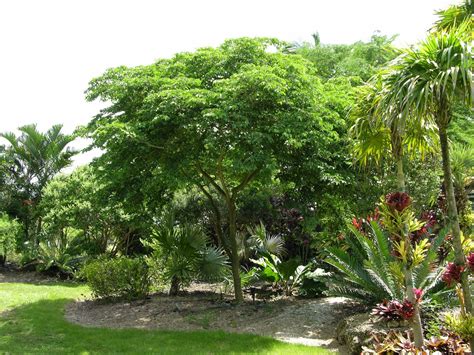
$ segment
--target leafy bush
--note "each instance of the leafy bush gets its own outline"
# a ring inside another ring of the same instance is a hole
[[[257,274],[260,279],[271,282],[277,287],[281,288],[286,295],[292,295],[302,283],[306,274],[310,271],[313,266],[311,263],[306,265],[301,265],[297,259],[290,259],[286,261],[281,261],[280,258],[272,254],[264,254],[260,259],[251,259],[252,262],[257,265],[258,270]]]
[[[374,304],[386,300],[400,300],[404,299],[403,276],[403,271],[397,256],[397,248],[375,220],[367,223],[364,230],[351,226],[352,235],[346,236],[345,240],[349,249],[337,248],[328,248],[329,257],[325,261],[338,271],[331,280],[332,284],[329,291],[330,294],[357,299],[368,304]],[[423,289],[425,300],[441,291],[444,286],[440,283],[442,268],[433,268],[437,261],[438,256],[437,251],[445,238],[448,230],[443,230],[429,244],[424,246],[423,252],[415,250],[415,254],[422,256],[413,271],[415,288]]]
[[[170,295],[176,295],[182,286],[187,284],[194,279],[213,281],[222,279],[228,270],[227,258],[222,250],[211,245],[210,247],[208,238],[199,226],[187,224],[176,225],[173,213],[169,213],[157,227],[151,241],[141,241],[153,250],[151,257],[147,258],[148,265],[154,270],[158,272],[158,276],[162,278],[167,282],[171,282]]]
[[[311,298],[318,297],[322,296],[327,289],[326,280],[329,274],[324,270],[320,268],[315,269],[317,270],[307,272],[304,276],[298,291],[298,295],[301,296]]]
[[[14,220],[12,220],[5,214],[0,214],[0,265],[5,264],[6,260],[8,254],[15,250],[16,238],[20,230],[20,224]]]
[[[148,266],[142,258],[131,258],[122,257],[113,259],[98,259],[86,265],[81,272],[91,289],[94,297],[103,298],[111,298],[116,297],[129,299],[133,299],[145,297],[150,292],[151,283],[148,270]]]

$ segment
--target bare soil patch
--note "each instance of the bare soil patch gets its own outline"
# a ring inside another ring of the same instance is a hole
[[[333,297],[316,299],[277,298],[269,300],[246,301],[242,304],[236,305],[221,295],[211,292],[199,291],[195,288],[194,292],[175,297],[160,294],[141,301],[106,303],[102,301],[82,300],[69,304],[66,310],[66,317],[69,321],[85,326],[117,328],[134,328],[184,331],[203,330],[222,330],[227,332],[248,333],[269,336],[285,341],[323,347],[341,353],[346,353],[345,348],[340,345],[335,338],[337,325],[340,320],[358,311],[359,307],[346,299]]]
[[[0,283],[22,283],[43,284],[47,284],[55,282],[58,282],[58,279],[41,274],[37,272],[19,270],[13,267],[0,267]]]

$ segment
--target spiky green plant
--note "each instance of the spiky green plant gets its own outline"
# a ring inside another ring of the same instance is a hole
[[[388,236],[376,222],[371,221],[368,235],[349,225],[352,234],[347,236],[346,239],[349,249],[345,249],[333,247],[328,249],[329,256],[324,260],[338,271],[331,276],[329,294],[356,299],[369,305],[373,305],[384,300],[403,299],[404,295],[403,269],[398,260],[394,255],[394,247]],[[442,270],[436,267],[437,256],[436,252],[447,234],[445,230],[432,240],[424,260],[414,268],[414,287],[424,289],[425,299],[436,294],[440,291],[440,278]]]

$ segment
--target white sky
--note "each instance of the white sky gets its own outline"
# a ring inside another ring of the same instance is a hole
[[[400,34],[396,44],[403,46],[421,40],[434,20],[433,11],[457,2],[456,0],[332,0],[285,0],[194,0],[155,1],[139,0],[0,0],[0,132],[10,131],[24,124],[37,123],[42,131],[56,123],[63,123],[68,134],[78,125],[86,124],[99,108],[98,104],[84,102],[84,92],[90,79],[101,74],[107,68],[122,65],[130,66],[151,63],[156,59],[182,51],[190,51],[203,46],[217,46],[226,38],[245,36],[268,36],[290,41],[311,41],[311,34],[318,31],[323,43],[350,43],[360,40],[367,41],[376,29],[387,35]],[[88,156],[78,157],[78,164],[87,161]]]

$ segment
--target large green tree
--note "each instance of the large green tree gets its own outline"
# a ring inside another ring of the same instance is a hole
[[[338,139],[336,117],[325,106],[323,90],[311,64],[299,56],[282,53],[283,43],[273,39],[256,39],[242,38],[227,41],[218,48],[202,48],[193,53],[181,53],[168,60],[160,60],[152,65],[132,68],[122,67],[108,70],[104,75],[91,81],[87,94],[88,100],[100,99],[112,103],[94,118],[88,129],[96,147],[102,148],[105,152],[95,163],[116,176],[125,177],[133,183],[154,181],[170,188],[194,184],[209,200],[219,225],[228,225],[227,229],[217,228],[218,239],[231,260],[236,300],[243,300],[240,278],[240,268],[236,235],[237,204],[240,195],[250,185],[268,184],[282,172],[297,169],[302,160],[311,158],[313,173],[317,175],[330,175],[334,170],[331,166],[332,153],[328,149],[331,142]],[[223,214],[216,199],[224,203],[226,207]]]

